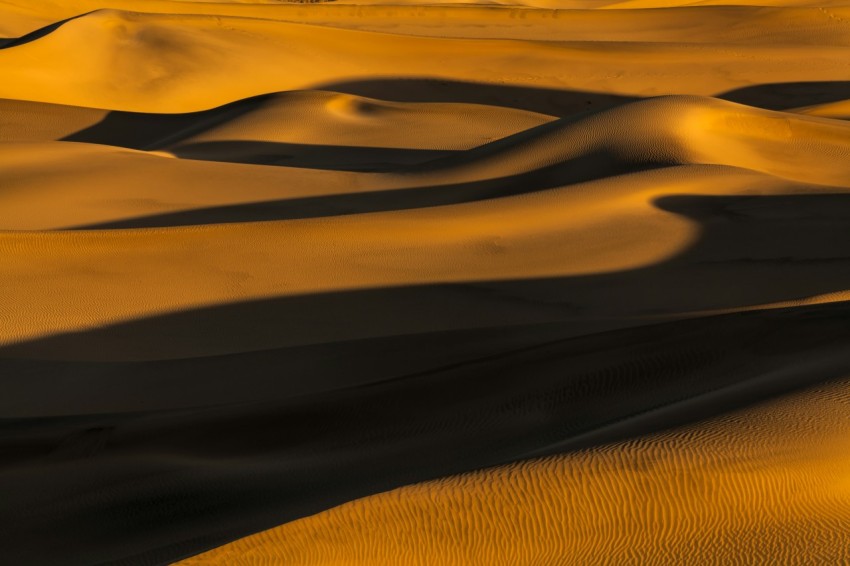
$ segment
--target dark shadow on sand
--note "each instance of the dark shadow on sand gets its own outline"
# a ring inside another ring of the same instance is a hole
[[[170,226],[288,220],[403,210],[448,205],[516,195],[625,174],[673,166],[668,162],[625,163],[615,154],[600,150],[552,166],[513,176],[464,183],[287,199],[187,210],[72,227],[68,229],[88,230],[164,227]]]
[[[560,117],[567,117],[590,111],[599,111],[621,105],[639,98],[588,91],[528,87],[428,78],[383,78],[323,84],[318,89],[397,102],[439,102],[480,104],[525,110]]]
[[[375,79],[323,85],[320,89],[389,101],[406,102],[463,102],[529,110],[553,116],[573,119],[634,101],[640,98],[581,91],[533,88],[423,78],[419,79]],[[247,113],[261,108],[275,94],[270,94],[242,100],[206,111],[182,114],[152,114],[116,111],[111,112],[100,122],[66,137],[62,141],[85,142],[144,150],[154,150],[169,146]],[[334,165],[331,160],[318,159],[312,162],[306,150],[310,147],[284,143],[278,144],[259,141],[221,141],[177,146],[176,150],[188,158],[308,167],[368,170],[379,170],[388,164],[370,158],[367,148],[339,147],[340,164]],[[772,110],[782,110],[850,99],[850,81],[763,84],[716,94],[720,99]],[[424,153],[418,156],[415,150],[380,148],[381,152],[395,151],[390,163],[415,163],[429,156]]]
[[[269,96],[259,96],[238,101],[206,111],[178,114],[154,114],[118,111],[111,111],[99,122],[78,132],[65,137],[61,141],[79,142],[114,146],[142,150],[154,150],[171,143],[176,143],[185,138],[205,131],[251,111],[259,109],[268,100]]]
[[[73,402],[99,407],[97,414],[0,421],[0,510],[9,520],[0,531],[0,547],[14,564],[87,564],[125,560],[163,564],[354,498],[406,484],[537,455],[572,450],[677,426],[850,372],[850,306],[846,302],[710,317],[595,333],[599,319],[658,313],[663,305],[675,311],[713,309],[796,299],[850,288],[850,195],[807,195],[722,197],[684,196],[660,198],[657,206],[701,223],[700,240],[669,261],[630,271],[575,277],[373,289],[271,299],[182,312],[10,346],[0,350],[4,373],[47,363],[33,360],[96,350],[128,354],[144,348],[179,351],[185,341],[235,345],[256,327],[275,329],[275,340],[306,344],[343,342],[348,327],[373,336],[397,336],[397,346],[411,352],[425,332],[478,327],[502,334],[506,350],[486,352],[470,347],[468,355],[439,365],[404,373],[401,358],[394,374],[384,365],[378,383],[345,382],[346,372],[370,373],[370,356],[319,359],[316,373],[342,380],[307,391],[286,384],[313,379],[307,350],[292,362],[286,348],[239,355],[264,357],[231,363],[234,375],[217,377],[217,393],[200,392],[204,405],[183,409],[122,412],[156,366],[124,363],[130,383],[101,390],[106,378],[65,377],[65,388],[51,389],[51,373],[64,371],[56,361],[34,380],[17,379],[14,394],[21,403],[44,397],[47,405],[73,413]],[[162,395],[181,388],[184,402],[206,387],[204,363],[187,360]],[[509,339],[535,324],[550,326],[527,343]],[[451,335],[457,351],[482,340],[473,333]],[[155,407],[157,391],[143,391]],[[257,385],[253,401],[243,392]],[[376,345],[363,350],[379,356]],[[242,394],[228,398],[227,387]]]
[[[532,111],[559,117],[568,117],[590,111],[600,111],[641,99],[641,97],[616,95],[596,92],[522,87],[425,78],[389,79],[371,79],[323,85],[321,89],[386,100],[405,102],[462,102],[507,107]],[[714,95],[718,98],[759,108],[781,110],[850,99],[850,81],[813,81],[803,82],[762,84],[732,90]]]
[[[382,81],[366,81],[333,85],[318,89],[358,95],[387,101],[410,102],[465,102],[531,110],[555,116],[570,116],[599,111],[637,99],[590,92],[530,88],[426,79],[390,79]],[[115,146],[143,150],[155,150],[198,134],[246,113],[260,109],[275,94],[268,94],[238,101],[206,111],[180,114],[158,114],[112,111],[100,122],[64,138],[62,140]],[[191,147],[187,146],[186,153],[192,153]]]
[[[70,18],[45,26],[18,38],[0,38],[0,49],[5,49],[14,47],[24,45],[42,38],[48,35],[69,21],[76,18]]]
[[[399,148],[342,146],[301,144],[257,141],[214,141],[185,144],[170,148],[169,151],[179,158],[197,160],[265,165],[344,171],[371,172],[385,172],[401,170],[413,165],[419,165],[457,152],[452,150],[438,150]]]
[[[805,82],[761,84],[734,90],[718,95],[718,98],[755,107],[779,111],[808,106],[828,103],[850,99],[850,81],[814,81]]]

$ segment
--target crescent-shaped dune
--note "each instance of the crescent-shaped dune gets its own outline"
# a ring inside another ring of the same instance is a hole
[[[0,565],[167,564],[463,564],[850,564],[850,384],[850,5],[837,1],[682,2],[677,0],[357,1],[0,0]]]

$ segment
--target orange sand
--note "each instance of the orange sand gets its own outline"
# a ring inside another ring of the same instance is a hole
[[[0,367],[8,388],[1,428],[0,515],[17,519],[0,532],[0,554],[16,564],[116,562],[210,564],[336,564],[839,563],[850,560],[847,384],[850,331],[840,325],[850,289],[850,11],[844,1],[789,1],[567,0],[468,1],[364,0],[331,2],[126,0],[0,0]],[[660,398],[699,398],[701,410],[687,426],[657,406],[622,390],[592,393],[622,374]],[[471,382],[479,399],[430,429],[431,408],[403,396],[432,394],[443,390],[446,411]],[[540,409],[534,387],[556,374],[567,383],[583,370],[589,382]],[[783,400],[745,407],[710,397],[740,377],[740,386],[758,384],[743,405],[788,392]],[[644,424],[615,438],[605,436],[608,411]],[[355,415],[359,399],[380,407],[347,424],[313,422],[317,415]],[[419,471],[404,467],[427,450],[447,452]],[[588,429],[575,437],[558,418],[575,412]],[[411,406],[381,406],[383,387]],[[694,353],[723,351],[708,370]],[[538,348],[567,348],[549,359]],[[351,431],[354,446],[333,436]],[[300,475],[315,467],[315,486]]]

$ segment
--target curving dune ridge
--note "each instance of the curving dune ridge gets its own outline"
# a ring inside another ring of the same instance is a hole
[[[0,562],[12,564],[615,564],[748,563],[835,564],[850,562],[850,416],[850,4],[767,0],[733,5],[668,1],[330,2],[126,0],[0,1],[0,499]]]

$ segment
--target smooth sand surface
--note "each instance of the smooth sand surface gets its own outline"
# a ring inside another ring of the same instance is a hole
[[[0,1],[0,452],[0,562],[14,564],[350,564],[841,563],[850,559],[846,404],[850,349],[850,7],[837,2],[606,2],[206,2],[159,0]]]

